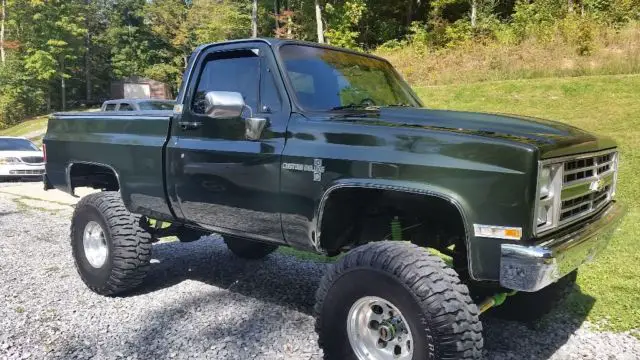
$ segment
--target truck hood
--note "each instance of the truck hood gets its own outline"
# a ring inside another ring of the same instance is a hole
[[[454,132],[512,141],[537,147],[541,154],[541,158],[546,158],[590,152],[611,148],[616,146],[614,141],[606,137],[596,136],[578,128],[558,122],[530,117],[505,114],[495,114],[413,108],[387,107],[369,115],[354,114],[337,117],[333,120],[338,120],[372,122],[376,125],[397,127],[398,126],[415,127]]]

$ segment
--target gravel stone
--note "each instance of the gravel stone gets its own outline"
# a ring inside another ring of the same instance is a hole
[[[220,238],[213,236],[191,243],[166,242],[155,244],[151,272],[140,290],[124,296],[108,298],[94,294],[84,286],[74,268],[69,242],[70,209],[53,212],[26,208],[12,199],[0,195],[0,312],[0,359],[248,359],[322,359],[311,313],[319,280],[328,265],[299,259],[276,252],[259,261],[249,261],[236,258],[228,251]],[[491,359],[640,359],[640,341],[628,334],[597,332],[590,324],[569,318],[560,311],[553,314],[541,327],[534,329],[515,323],[484,317],[486,357]]]

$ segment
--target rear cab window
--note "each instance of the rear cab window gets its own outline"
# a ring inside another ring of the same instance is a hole
[[[134,107],[131,104],[127,103],[121,103],[118,110],[121,111],[134,111]]]
[[[174,102],[162,101],[144,101],[146,102],[142,102],[138,103],[140,110],[173,110],[174,106]]]

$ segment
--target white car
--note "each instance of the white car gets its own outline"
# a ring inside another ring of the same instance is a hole
[[[0,178],[6,179],[9,178],[19,178],[40,176],[45,173],[45,166],[43,152],[34,144],[26,138],[14,137],[0,137]]]

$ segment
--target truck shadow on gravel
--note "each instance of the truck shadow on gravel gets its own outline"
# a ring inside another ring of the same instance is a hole
[[[192,243],[162,243],[155,245],[152,267],[144,286],[137,292],[131,295],[153,292],[187,280],[199,281],[228,291],[311,315],[315,299],[315,291],[328,264],[298,259],[292,256],[279,253],[275,253],[262,260],[254,261],[243,260],[234,256],[219,239],[205,239]],[[585,319],[568,315],[562,304],[555,311],[538,323],[527,325],[499,319],[486,315],[481,318],[484,327],[485,347],[488,359],[547,359],[557,352],[581,325]],[[582,313],[588,314],[595,300],[576,288],[571,296],[583,306]],[[154,332],[163,330],[154,328]]]

